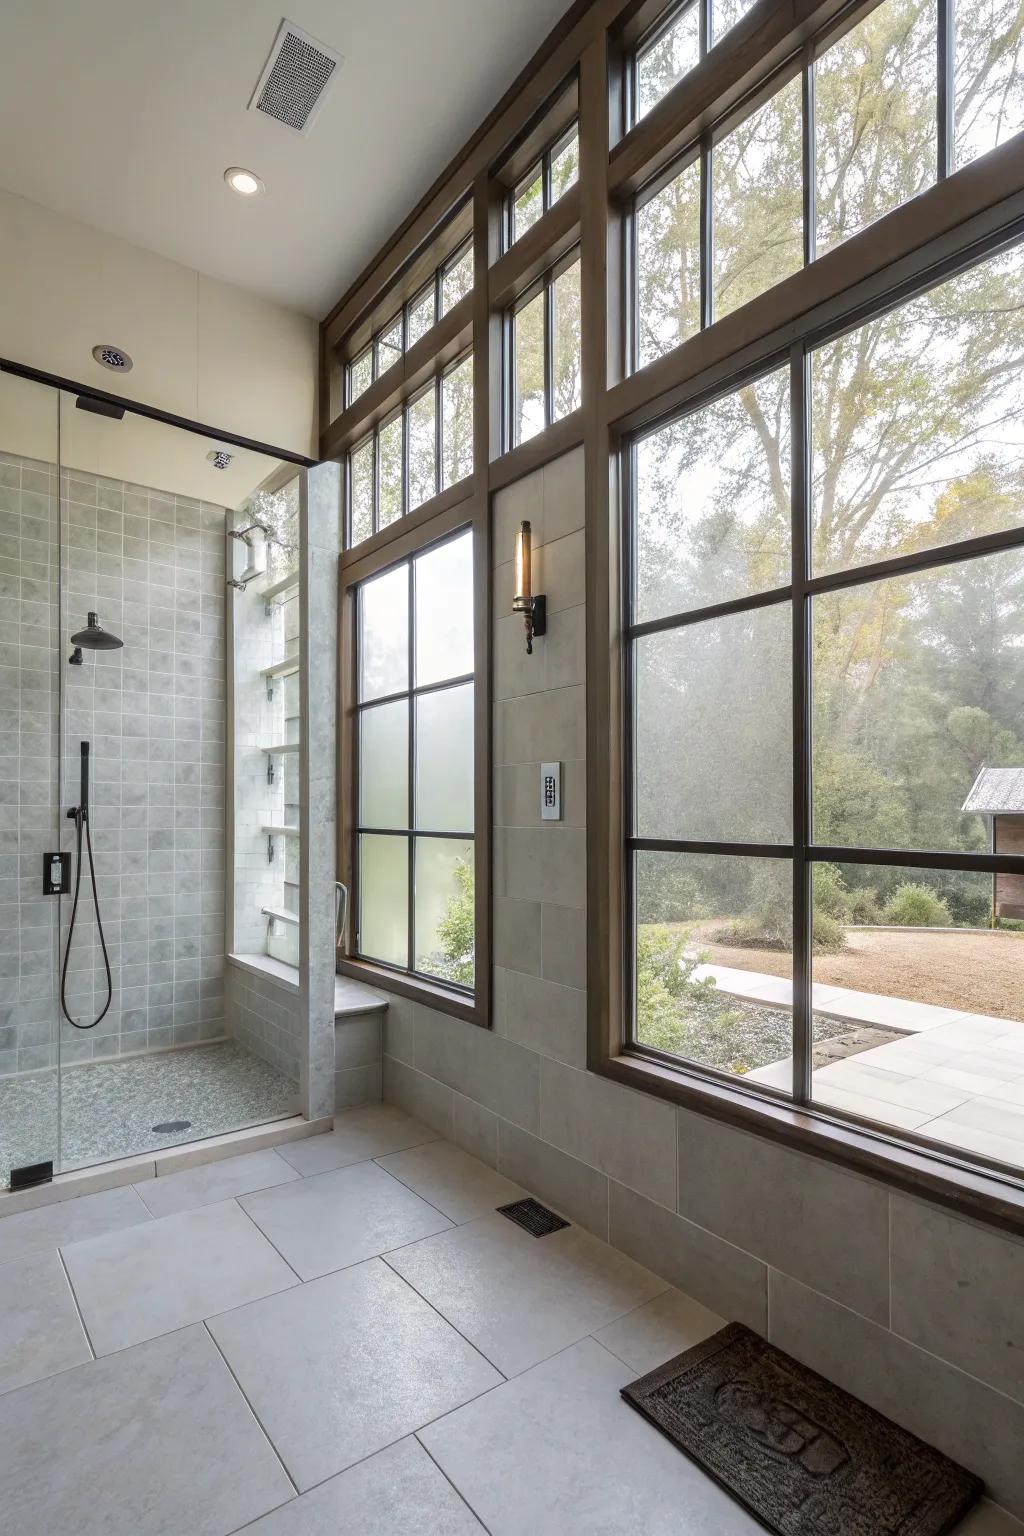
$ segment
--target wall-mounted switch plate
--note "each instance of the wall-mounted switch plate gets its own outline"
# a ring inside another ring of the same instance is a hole
[[[71,852],[48,852],[43,854],[43,895],[62,895],[70,893],[71,866]]]
[[[561,820],[562,778],[562,766],[560,762],[541,763],[541,819],[546,820]]]

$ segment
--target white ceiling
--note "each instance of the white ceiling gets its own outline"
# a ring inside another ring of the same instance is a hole
[[[570,0],[2,0],[0,21],[0,186],[169,257],[320,318],[325,314],[491,109],[567,7]],[[344,56],[344,62],[306,138],[246,108],[283,15]],[[228,165],[243,165],[265,179],[267,194],[247,202],[228,190],[221,176]]]

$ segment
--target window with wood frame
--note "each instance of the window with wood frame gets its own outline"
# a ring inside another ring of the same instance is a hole
[[[912,293],[879,301],[853,325],[814,335],[632,442],[627,452],[627,960],[630,1049],[773,1098],[795,1100],[994,1166],[1024,1169],[1024,1120],[1001,1071],[1014,1072],[1024,1029],[1024,933],[1011,890],[1020,861],[993,842],[992,770],[1024,788],[1024,523],[1024,245],[1018,239]],[[980,1081],[979,1039],[993,1076]]]
[[[549,270],[521,295],[506,317],[506,447],[515,448],[582,406],[582,364],[580,286],[580,253],[576,248]]]
[[[349,953],[339,967],[481,1023],[487,1020],[489,896],[485,855],[478,874],[478,845],[487,851],[487,749],[486,626],[486,529],[481,515],[466,501],[369,556],[343,564],[343,778],[349,785],[341,861],[351,894]]]
[[[547,147],[507,193],[505,215],[505,238],[507,247],[514,245],[579,179],[579,146],[578,123],[574,122]]]
[[[645,187],[635,199],[632,226],[632,366],[645,366],[849,238],[1024,127],[1024,67],[1017,62],[1020,16],[1017,4],[957,4],[953,21],[935,0],[883,0],[870,8],[855,8],[822,32],[799,64],[790,64],[748,104],[734,109]],[[697,60],[698,4],[670,14],[631,57],[637,110],[646,110]],[[992,47],[980,42],[986,25],[992,27]]]

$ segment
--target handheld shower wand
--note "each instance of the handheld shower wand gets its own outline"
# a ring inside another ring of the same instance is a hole
[[[61,976],[61,1006],[65,1017],[75,1029],[86,1030],[96,1027],[110,1008],[112,1000],[112,973],[102,926],[89,824],[89,779],[90,743],[83,740],[80,744],[80,804],[68,810],[67,817],[75,822],[77,847],[75,888]],[[88,857],[94,907],[105,967],[108,995],[104,1007],[91,1023],[80,1023],[71,1016],[66,999],[66,985],[70,954],[78,909],[82,872],[83,832]]]

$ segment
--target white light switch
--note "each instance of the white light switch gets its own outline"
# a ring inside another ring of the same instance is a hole
[[[545,820],[561,820],[561,762],[541,763],[541,818]]]

